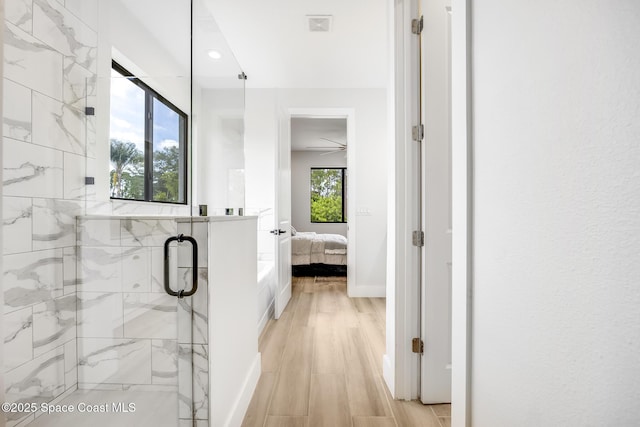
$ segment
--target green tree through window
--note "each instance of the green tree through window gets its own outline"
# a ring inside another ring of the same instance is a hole
[[[110,127],[111,158],[110,175],[110,194],[112,198],[131,200],[178,203],[186,204],[186,186],[187,115],[153,89],[116,63],[112,62]]]
[[[346,222],[344,189],[345,185],[345,168],[311,168],[311,201],[310,199],[311,222],[318,223],[341,223]]]

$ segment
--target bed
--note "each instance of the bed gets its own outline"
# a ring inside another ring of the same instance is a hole
[[[292,275],[297,276],[346,276],[347,272],[347,241],[346,237],[336,234],[324,234],[312,232],[292,232]]]

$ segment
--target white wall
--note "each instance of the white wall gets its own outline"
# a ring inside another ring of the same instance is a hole
[[[387,171],[387,94],[385,89],[280,89],[278,93],[278,103],[281,108],[350,108],[354,110],[355,136],[356,170],[350,173],[350,185],[355,185],[355,200],[356,210],[368,210],[369,215],[357,215],[356,238],[356,248],[357,282],[350,290],[354,296],[385,296],[386,265]]]
[[[350,179],[349,185],[355,185],[355,202],[358,209],[369,209],[369,215],[357,216],[357,277],[356,290],[359,296],[385,296],[386,271],[387,165],[387,95],[385,89],[248,89],[246,97],[246,122],[247,206],[251,206],[254,200],[264,201],[264,196],[260,195],[261,188],[266,185],[266,191],[271,191],[271,184],[266,181],[267,165],[258,175],[250,172],[259,162],[273,162],[277,140],[277,121],[273,119],[278,111],[296,108],[349,108],[354,110],[355,125],[356,163],[362,165]],[[270,179],[275,179],[275,172]]]
[[[273,263],[276,239],[269,231],[274,229],[275,167],[277,125],[276,112],[276,97],[275,91],[267,89],[247,89],[246,94],[245,123],[245,155],[246,211],[248,215],[258,215],[258,236],[257,247],[259,260]],[[273,317],[273,307],[276,284],[274,273],[258,285],[258,308],[259,330],[263,328],[269,318]]]
[[[319,152],[315,152],[293,151],[291,158],[291,174],[292,190],[291,196],[292,216],[292,225],[299,231],[311,231],[319,233],[325,233],[340,234],[347,237],[347,224],[333,223],[312,223],[310,220],[310,171],[312,167],[347,167],[347,160],[344,152],[340,152],[328,155],[323,155]]]
[[[208,215],[225,215],[225,208],[234,208],[234,214],[238,215],[238,208],[245,208],[244,175],[244,125],[243,121],[244,107],[244,90],[240,87],[235,89],[206,89],[202,91],[202,102],[199,112],[200,116],[197,141],[198,157],[194,159],[197,169],[198,193],[196,197],[198,204],[208,204]],[[239,86],[243,84],[238,80]]]
[[[640,421],[640,285],[640,172],[640,3],[633,0],[606,0],[515,2],[488,0],[474,3],[473,11],[474,223],[472,394],[472,425],[515,426],[639,425]]]
[[[111,59],[114,59],[131,72],[137,75],[154,89],[187,114],[191,112],[189,69],[184,68],[188,62],[189,46],[185,45],[185,57],[181,62],[175,59],[123,5],[123,0],[99,1],[100,11],[95,19],[98,21],[97,82],[93,101],[96,108],[95,125],[95,138],[92,159],[87,162],[87,176],[95,176],[95,185],[88,194],[87,214],[138,214],[189,215],[189,207],[182,205],[149,203],[145,202],[111,201],[109,190],[109,149]],[[166,24],[173,26],[182,39],[188,40],[189,22],[176,22]]]

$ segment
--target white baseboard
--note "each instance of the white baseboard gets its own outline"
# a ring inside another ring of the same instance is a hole
[[[261,374],[261,354],[257,353],[253,363],[247,374],[240,393],[230,411],[230,414],[224,427],[241,427],[245,415],[255,390]]]
[[[273,298],[265,311],[261,317],[261,318],[258,324],[258,336],[261,336],[260,335],[264,329],[267,323],[274,316],[274,312],[275,306],[274,308],[275,301]]]
[[[393,367],[390,359],[388,355],[384,353],[383,358],[383,378],[390,392],[392,397],[395,397],[395,377]]]
[[[356,285],[348,287],[348,296],[353,298],[354,297],[382,298],[386,297],[386,286],[359,286]]]

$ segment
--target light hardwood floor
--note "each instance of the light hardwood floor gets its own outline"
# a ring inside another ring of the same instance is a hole
[[[385,347],[385,298],[347,298],[345,278],[311,278],[294,278],[292,298],[279,320],[270,320],[260,337],[259,348],[262,354],[262,374],[243,423],[243,427],[312,427],[321,426],[344,427],[450,427],[450,405],[423,405],[418,402],[393,401],[382,378],[382,358]]]

